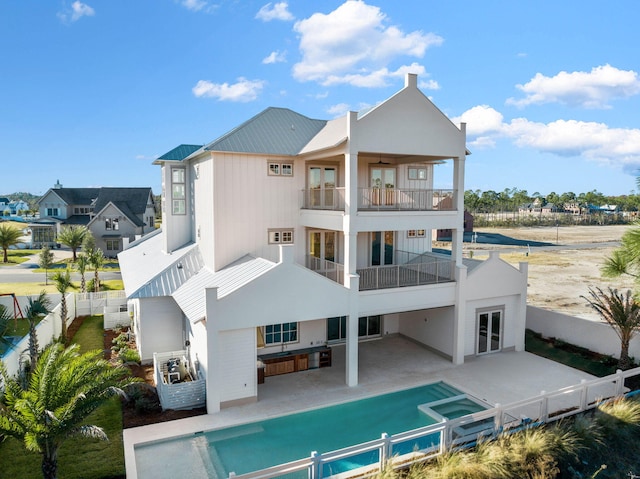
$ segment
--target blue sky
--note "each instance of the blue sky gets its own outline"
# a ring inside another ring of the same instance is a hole
[[[628,194],[636,189],[635,175],[640,168],[640,30],[637,25],[640,3],[635,0],[601,1],[472,1],[380,0],[326,1],[291,0],[287,2],[184,0],[0,0],[0,195],[21,191],[42,194],[58,180],[66,187],[111,186],[149,186],[160,193],[160,171],[152,160],[182,143],[205,144],[270,106],[287,107],[312,118],[328,119],[381,102],[403,87],[405,72],[417,72],[422,91],[455,122],[466,121],[469,150],[465,189],[496,190],[515,187],[533,193],[599,191],[608,195]]]

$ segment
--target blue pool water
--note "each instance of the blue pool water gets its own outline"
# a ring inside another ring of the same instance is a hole
[[[180,470],[181,477],[211,477],[226,478],[230,472],[241,474],[308,457],[312,451],[324,453],[380,438],[383,432],[391,435],[434,424],[437,420],[419,410],[418,405],[461,395],[460,391],[442,382],[425,386],[248,424],[158,443],[136,446],[136,461],[139,478],[174,477],[166,474],[167,468],[174,467],[175,458],[183,458],[185,463]],[[335,462],[326,466],[333,474],[369,464],[377,459],[377,451],[363,456]],[[423,438],[417,443],[413,440],[394,449],[394,454],[402,454],[428,447],[438,442],[439,437],[435,434],[431,437]],[[456,412],[449,409],[448,418],[456,417],[483,409],[478,403],[466,403]]]

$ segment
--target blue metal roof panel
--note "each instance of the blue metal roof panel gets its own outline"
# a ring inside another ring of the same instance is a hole
[[[201,145],[182,144],[164,154],[160,156],[157,160],[178,161],[182,161],[194,152],[203,147]]]
[[[326,124],[326,120],[315,120],[285,108],[270,107],[229,132],[205,146],[204,150],[283,155],[292,156],[298,154],[302,149]]]

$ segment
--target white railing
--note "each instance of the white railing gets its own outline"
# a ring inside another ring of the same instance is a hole
[[[636,392],[627,390],[625,380],[634,377],[640,381],[640,367],[626,371],[619,371],[612,375],[571,386],[505,405],[497,405],[493,408],[391,436],[383,433],[380,439],[323,454],[313,452],[310,457],[242,475],[229,474],[229,479],[268,479],[298,472],[304,473],[309,479],[321,479],[331,477],[368,477],[376,474],[388,466],[394,469],[406,468],[414,463],[423,462],[443,453],[447,449],[473,444],[481,437],[493,437],[503,431],[516,431],[522,428],[555,421],[597,407],[600,402]]]
[[[360,291],[426,285],[455,281],[455,262],[451,260],[434,260],[434,261],[422,263],[411,263],[396,265],[377,266],[366,268],[357,269],[357,273],[360,277]]]
[[[432,211],[456,211],[455,190],[433,189],[409,189],[387,188],[358,188],[358,210],[373,210]]]
[[[388,210],[411,211],[456,211],[456,190],[436,189],[411,189],[389,188],[358,188],[357,197],[357,204],[358,210],[373,210],[377,211]],[[311,209],[344,211],[346,203],[345,198],[345,187],[302,189],[302,209]]]
[[[411,261],[401,264],[369,267],[357,269],[357,273],[360,277],[359,290],[363,291],[381,289],[428,285],[455,281],[455,262],[448,259],[443,259],[425,254],[421,255],[410,253],[405,253],[413,255]],[[306,256],[306,267],[340,284],[344,282],[344,265],[312,256]]]

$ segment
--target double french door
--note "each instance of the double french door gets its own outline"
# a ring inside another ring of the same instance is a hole
[[[336,193],[336,188],[337,172],[335,167],[317,166],[311,166],[308,171],[309,189],[309,201],[311,207],[331,209],[335,207],[337,202]]]
[[[485,354],[500,351],[501,347],[502,331],[502,320],[503,312],[501,309],[480,311],[477,315],[477,354]]]

